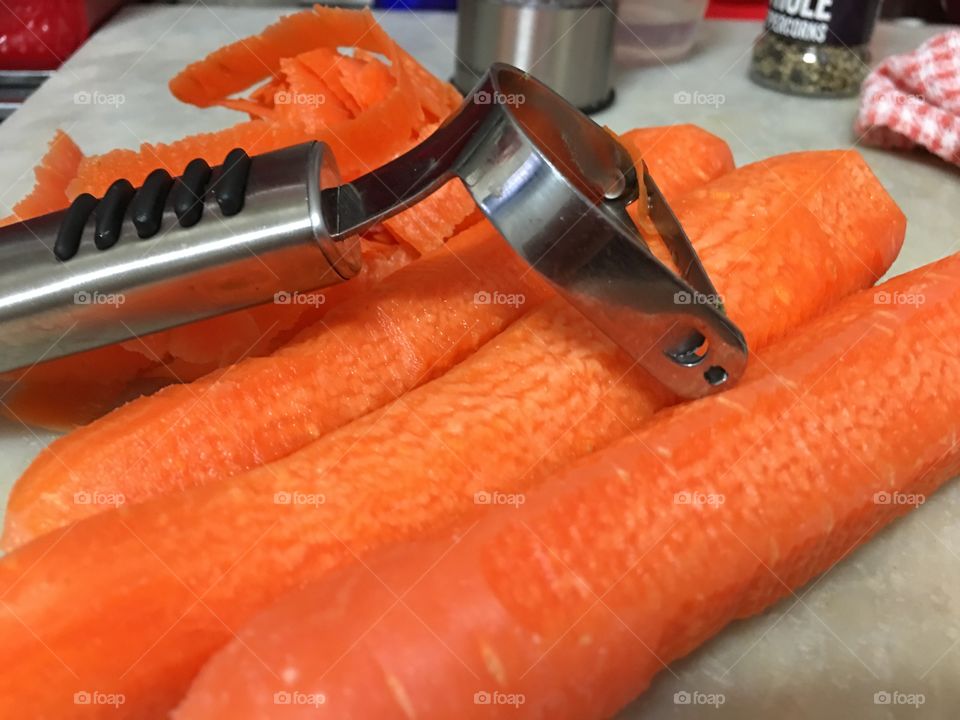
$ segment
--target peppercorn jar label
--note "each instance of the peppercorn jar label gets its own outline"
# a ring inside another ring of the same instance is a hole
[[[880,0],[770,0],[766,24],[767,30],[779,36],[817,45],[832,45],[853,47],[864,45],[869,42],[879,10]]]

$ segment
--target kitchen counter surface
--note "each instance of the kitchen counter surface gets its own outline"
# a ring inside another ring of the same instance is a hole
[[[700,650],[661,673],[649,691],[621,717],[692,718],[947,718],[960,706],[960,508],[960,488],[955,482],[820,578],[760,616],[734,624]],[[235,123],[241,116],[223,109],[200,110],[175,101],[165,84],[183,66],[222,45],[257,32],[279,16],[277,8],[224,8],[197,3],[189,6],[135,6],[123,12],[100,31],[0,128],[0,210],[4,213],[33,186],[32,170],[57,127],[67,130],[87,154],[174,138]],[[804,99],[776,94],[753,85],[746,77],[751,42],[760,30],[755,23],[707,22],[695,52],[680,63],[619,71],[616,103],[595,118],[619,132],[635,126],[695,122],[729,141],[739,165],[788,151],[855,147],[857,139],[851,129],[858,101]],[[865,157],[909,218],[907,242],[894,270],[895,274],[960,250],[960,172],[922,153],[890,153],[862,148]],[[455,16],[441,13],[391,13],[382,18],[385,29],[433,71],[444,77],[452,76]],[[11,421],[0,423],[0,499],[51,435]],[[877,57],[912,49],[937,29],[880,24],[873,46]],[[920,706],[884,704],[885,693],[923,694]],[[724,695],[719,707],[682,703],[695,693]]]

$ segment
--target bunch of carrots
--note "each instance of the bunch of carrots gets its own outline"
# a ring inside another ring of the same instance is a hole
[[[86,413],[100,414],[145,376],[175,382],[106,413],[50,444],[16,484],[7,509],[0,573],[0,717],[252,718],[606,718],[641,692],[663,665],[689,652],[734,619],[758,612],[843,557],[909,505],[874,502],[877,492],[924,496],[960,470],[960,257],[949,258],[873,288],[900,252],[906,220],[856,152],[797,152],[736,169],[725,142],[691,125],[629,131],[620,138],[663,188],[753,353],[741,384],[709,399],[680,403],[524,267],[454,184],[363,238],[371,270],[312,313],[278,317],[276,308],[257,308],[142,340],[152,355],[130,345],[95,352],[124,379],[106,387],[85,376],[85,357],[68,358],[16,377],[18,405],[36,419],[70,421],[48,401],[63,383],[88,382]],[[120,174],[136,182],[159,163],[180,172],[184,160],[241,144],[252,153],[313,137],[333,143],[353,176],[390,159],[430,132],[456,105],[456,95],[383,35],[368,13],[317,8],[290,17],[187,68],[170,83],[175,96],[200,106],[220,104],[250,113],[251,120],[214,135],[88,159],[59,135],[19,216],[56,208],[80,191],[100,191]],[[279,95],[310,91],[334,97],[331,107],[300,109],[277,103]],[[257,350],[223,354],[203,339],[237,333]],[[478,292],[514,298],[512,303],[477,303]],[[881,297],[924,296],[924,303],[877,302]]]

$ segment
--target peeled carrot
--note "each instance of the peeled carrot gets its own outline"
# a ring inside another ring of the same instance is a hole
[[[733,156],[728,146],[716,147],[716,137],[707,131],[694,125],[685,124],[638,128],[625,133],[619,136],[622,143],[633,155],[649,154],[657,161],[651,161],[651,168],[659,186],[663,186],[663,178],[686,177],[689,184],[683,191],[702,185],[734,168]],[[703,155],[703,145],[712,145],[714,150],[709,156]],[[666,195],[676,195],[676,188],[660,187]],[[702,159],[692,168],[688,161],[692,156]],[[672,148],[670,153],[665,152],[666,147]]]
[[[99,420],[56,441],[41,454],[10,494],[3,545],[10,548],[78,518],[105,509],[96,502],[96,497],[122,495],[127,503],[139,502],[153,495],[230,476],[284,456],[333,429],[380,406],[448,369],[519,316],[524,306],[475,303],[477,292],[525,296],[530,308],[546,297],[547,290],[486,222],[465,231],[434,255],[407,267],[349,303],[342,304],[293,343],[268,357],[249,359],[194,383],[167,387],[151,396],[130,403]]]
[[[127,696],[119,714],[139,717],[171,707],[204,659],[225,642],[246,619],[286,590],[320,577],[369,550],[422,533],[474,507],[474,492],[511,489],[486,485],[497,476],[489,465],[483,477],[473,478],[470,466],[453,473],[458,446],[444,454],[437,446],[457,437],[457,414],[451,417],[449,400],[442,398],[425,424],[391,425],[384,411],[386,433],[370,422],[351,423],[310,446],[310,463],[299,463],[298,454],[238,477],[105,512],[39,538],[0,560],[0,634],[9,639],[0,651],[7,672],[0,679],[0,713],[55,712],[81,682]],[[798,223],[795,230],[769,234],[772,221],[756,211],[754,201],[770,201],[771,191],[747,191],[721,177],[720,205],[705,193],[702,213],[747,224],[740,240],[719,222],[704,222],[710,233],[724,233],[725,243],[703,241],[703,254],[710,267],[734,266],[748,239],[760,247],[801,248],[774,264],[767,249],[738,267],[773,327],[797,314],[787,303],[814,307],[828,300],[804,301],[801,288],[812,283],[813,293],[841,294],[869,274],[860,260],[893,255],[900,240],[888,231],[877,240],[849,236],[872,246],[847,246],[847,239],[828,235],[803,207],[787,218]],[[470,394],[468,374],[462,386],[465,407],[491,406],[491,432],[483,435],[480,449],[513,468],[509,444],[496,430],[498,408],[517,409],[507,401],[512,390],[508,376],[501,395],[481,398]],[[903,227],[899,213],[872,187],[873,192],[842,208],[856,218],[867,205],[876,213],[886,207],[886,223]],[[849,178],[866,177],[855,154],[825,154],[844,167]],[[427,385],[394,405],[395,410],[408,400],[418,408],[431,409]],[[444,465],[407,467],[425,448],[437,450],[428,456]],[[536,389],[520,411],[533,417],[551,410],[537,406]],[[801,156],[799,175],[805,177],[820,155]],[[96,606],[72,605],[65,613],[69,597],[96,598]],[[481,349],[489,368],[497,359],[495,344]],[[759,170],[748,168],[733,175],[754,176]],[[838,277],[828,281],[814,277],[835,272]],[[784,188],[778,179],[775,192],[779,198]],[[691,209],[685,219],[692,225],[696,220]]]
[[[263,613],[204,668],[175,719],[214,717],[461,718],[608,718],[642,691],[664,666],[694,649],[732,620],[755,614],[833,565],[960,470],[960,259],[955,256],[860,294],[761,355],[739,388],[667,412],[627,441],[591,456],[529,495],[520,510],[500,509],[435,540],[395,549],[290,596]],[[277,707],[296,693],[298,707]]]
[[[348,421],[380,407],[415,386],[444,372],[545,297],[545,291],[518,261],[488,224],[473,229],[423,268],[415,268],[332,312],[326,321],[301,333],[296,344],[274,358],[246,360],[224,373],[186,387],[172,386],[153,396],[133,402],[59,440],[42,452],[16,485],[9,499],[3,545],[9,549],[73,520],[103,510],[102,504],[86,500],[108,495],[134,503],[164,492],[227,477],[282,457]],[[633,131],[630,145],[634,152],[643,154],[671,198],[702,182],[704,166],[719,176],[733,165],[725,142],[690,125],[667,130]],[[443,189],[426,201],[421,215],[412,216],[410,210],[396,218],[414,235],[419,217],[430,223],[442,215],[434,204],[447,197]],[[525,296],[525,303],[477,305],[473,300],[478,292]],[[689,161],[681,166],[672,161],[673,152],[683,152]],[[667,132],[676,143],[655,143]],[[646,133],[652,133],[652,145],[646,146]],[[255,398],[248,412],[239,411]]]
[[[49,144],[48,150],[35,169],[36,183],[32,192],[14,206],[12,215],[0,221],[0,226],[52,212],[66,206],[69,202],[66,191],[67,186],[76,174],[83,155],[79,148],[66,132],[58,130]]]

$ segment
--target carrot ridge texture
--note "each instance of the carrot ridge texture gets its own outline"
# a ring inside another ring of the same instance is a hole
[[[107,507],[97,498],[121,498],[124,504],[135,504],[152,496],[229,477],[284,456],[344,424],[391,401],[408,390],[439,375],[497,333],[522,312],[519,305],[476,303],[477,294],[485,292],[521,297],[533,307],[550,292],[510,250],[488,222],[469,229],[431,256],[409,265],[353,301],[341,305],[290,344],[266,358],[251,358],[192,383],[166,387],[153,395],[133,401],[93,423],[55,441],[38,456],[13,489],[8,504],[3,544],[8,548]]]
[[[610,717],[648,686],[652,676],[736,619],[755,614],[837,563],[889,522],[911,509],[960,470],[960,256],[954,256],[851,297],[834,310],[761,354],[742,383],[728,392],[669,410],[621,443],[590,456],[528,494],[520,508],[490,508],[452,532],[370,556],[321,582],[290,594],[261,614],[205,666],[174,718],[178,720],[222,716],[236,718],[543,718],[581,720]],[[299,708],[276,707],[277,693],[307,699]]]
[[[49,144],[47,152],[34,170],[36,181],[34,189],[24,198],[14,206],[12,215],[0,221],[0,226],[52,212],[68,205],[67,186],[76,174],[83,157],[82,152],[69,135],[58,129]]]
[[[141,717],[162,713],[176,703],[201,663],[253,614],[287,590],[319,578],[378,547],[418,536],[475,507],[475,492],[489,490],[468,471],[452,472],[450,461],[434,475],[429,465],[407,470],[384,460],[402,461],[437,443],[434,431],[455,439],[456,412],[443,427],[411,426],[393,434],[388,457],[367,445],[377,428],[361,418],[289,457],[223,483],[214,483],[99,514],[43,536],[0,560],[0,632],[9,639],[3,650],[10,671],[0,679],[1,712],[55,712],[81,681],[128,698],[118,713]],[[757,289],[750,301],[768,309],[766,336],[829,302],[859,286],[870,284],[892,260],[902,238],[902,217],[855,154],[817,153],[770,162],[766,171],[751,166],[725,176],[704,188],[700,214],[687,210],[686,222],[695,227],[701,215],[729,219],[726,225],[702,217],[701,251],[730,282],[725,292],[734,293],[737,282]],[[797,186],[797,194],[822,211],[820,219],[798,200],[783,206],[798,230],[773,232],[781,218],[756,211],[757,201],[769,208],[769,191],[736,182],[736,177],[766,178],[765,186]],[[866,192],[827,208],[817,183],[831,183],[829,170],[835,167],[866,184]],[[743,266],[766,274],[765,281],[748,272],[737,274],[746,248],[724,249],[739,232],[755,246],[781,249],[781,263]],[[410,403],[432,403],[429,384],[384,410],[384,416]],[[496,356],[496,341],[439,381],[455,384],[459,369]],[[64,608],[75,597],[96,598],[96,605]],[[502,438],[477,448],[491,453],[506,444]],[[883,227],[883,233],[864,233],[861,225]],[[311,461],[301,465],[296,457],[309,450]],[[816,289],[811,299],[802,294],[804,284]],[[839,236],[827,231],[837,226],[846,229]],[[516,492],[506,484],[498,491]]]

